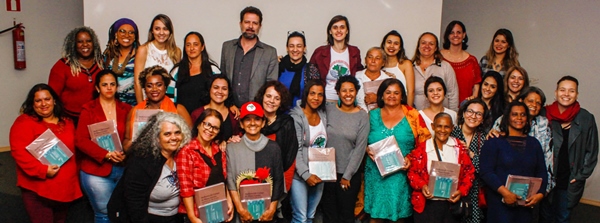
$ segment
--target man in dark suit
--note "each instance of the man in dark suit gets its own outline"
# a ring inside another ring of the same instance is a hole
[[[239,38],[227,41],[223,43],[221,55],[221,68],[224,74],[231,80],[236,106],[239,107],[243,104],[253,99],[257,91],[266,81],[278,79],[278,63],[276,49],[273,47],[260,41],[257,36],[261,27],[262,21],[262,12],[257,8],[249,5],[240,12],[240,27],[242,34]]]

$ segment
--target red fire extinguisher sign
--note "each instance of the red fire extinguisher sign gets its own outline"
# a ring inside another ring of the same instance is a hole
[[[7,11],[12,11],[17,12],[21,11],[20,0],[6,0],[6,5]]]

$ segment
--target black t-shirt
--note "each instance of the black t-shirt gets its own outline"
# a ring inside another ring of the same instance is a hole
[[[558,162],[556,180],[556,189],[567,189],[569,184],[570,179],[570,171],[569,152],[568,143],[569,139],[569,135],[570,129],[562,129],[563,140],[560,149],[558,156]]]

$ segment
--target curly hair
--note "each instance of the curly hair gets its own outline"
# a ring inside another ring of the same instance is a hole
[[[150,67],[146,68],[141,72],[140,73],[139,78],[140,84],[144,89],[146,84],[147,78],[147,76],[156,75],[160,75],[162,78],[165,86],[167,86],[170,84],[171,78],[170,74],[168,73],[166,69],[159,65],[157,65]]]
[[[44,119],[34,111],[34,102],[35,94],[40,91],[46,90],[51,94],[53,101],[54,99],[54,104],[53,115],[62,121],[65,116],[63,104],[58,95],[48,84],[40,83],[33,86],[30,90],[28,94],[26,99],[21,106],[20,113],[26,114],[33,117],[37,117],[39,122]]]
[[[138,156],[143,157],[151,156],[158,159],[161,155],[161,147],[159,142],[159,138],[161,133],[162,124],[167,122],[175,125],[180,128],[182,137],[181,142],[176,152],[188,143],[191,138],[191,132],[186,122],[178,114],[167,112],[160,112],[152,116],[133,143],[129,150],[132,153]]]
[[[62,50],[61,56],[66,60],[66,64],[70,65],[71,73],[74,76],[78,75],[81,71],[81,65],[78,59],[79,56],[77,52],[77,35],[81,32],[87,32],[90,36],[92,40],[93,48],[92,54],[93,58],[93,62],[98,65],[102,70],[103,66],[103,59],[98,38],[93,29],[89,27],[83,26],[74,29],[65,37]]]
[[[290,109],[292,102],[292,98],[287,88],[281,82],[274,80],[273,81],[269,81],[264,84],[257,92],[255,96],[254,101],[258,103],[262,106],[264,107],[263,104],[263,99],[267,89],[270,87],[273,87],[275,91],[279,94],[280,98],[280,105],[276,113],[278,114],[282,114],[286,112]]]

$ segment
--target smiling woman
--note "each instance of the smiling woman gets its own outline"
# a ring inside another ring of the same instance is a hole
[[[76,124],[83,105],[92,99],[92,93],[94,90],[93,80],[103,67],[102,59],[102,55],[96,34],[90,27],[79,27],[72,30],[65,39],[62,51],[62,57],[52,68],[48,80],[48,85],[58,94],[58,98],[65,102],[65,113],[73,119],[74,123]]]

